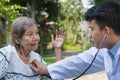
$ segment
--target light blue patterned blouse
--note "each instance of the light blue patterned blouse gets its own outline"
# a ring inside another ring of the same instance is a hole
[[[16,50],[13,46],[9,45],[0,49],[0,80],[39,80],[41,79],[41,75],[34,72],[32,70],[29,66],[29,63],[34,59],[38,59],[36,60],[41,61],[46,64],[39,54],[38,54],[33,51],[30,53],[30,60],[28,64],[25,64],[19,57]]]

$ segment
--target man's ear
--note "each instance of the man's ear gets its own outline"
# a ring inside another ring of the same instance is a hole
[[[105,29],[105,33],[108,37],[111,33],[111,31],[110,27],[107,26],[103,29]]]

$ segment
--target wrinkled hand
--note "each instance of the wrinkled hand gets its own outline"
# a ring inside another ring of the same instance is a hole
[[[63,31],[61,30],[56,30],[56,35],[55,40],[53,35],[51,36],[52,38],[52,43],[55,49],[56,48],[61,48],[63,44],[65,35]]]
[[[37,61],[39,60],[34,59],[30,64],[31,69],[36,72],[42,74],[47,74],[48,73],[47,66],[41,62]]]

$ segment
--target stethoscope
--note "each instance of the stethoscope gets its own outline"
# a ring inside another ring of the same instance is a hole
[[[92,61],[89,66],[85,69],[85,71],[81,73],[78,77],[77,77],[72,80],[75,80],[84,75],[92,65],[100,49],[100,47],[101,49],[103,45],[107,35],[107,33],[105,33],[102,40],[96,53]]]

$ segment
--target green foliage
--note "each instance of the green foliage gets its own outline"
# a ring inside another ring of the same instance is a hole
[[[78,21],[81,20],[81,11],[83,7],[81,1],[82,0],[66,0],[66,2],[60,4],[62,5],[61,12],[63,16],[64,14],[65,18],[69,18],[69,20],[73,20],[75,24],[76,20]]]
[[[33,18],[34,16],[34,19],[38,22],[40,22],[45,19],[45,16],[44,16],[40,13],[44,12],[48,13],[50,21],[51,20],[56,20],[59,14],[60,5],[58,1],[60,0],[18,0],[20,1],[15,0],[11,0],[12,5],[13,4],[16,4],[27,7],[28,9],[20,12],[25,13],[23,15],[29,16]],[[41,18],[43,19],[40,19]]]
[[[81,52],[82,51],[86,50],[93,46],[93,45],[90,41],[86,40],[84,41],[82,41],[84,42],[80,44],[81,48]]]
[[[64,44],[63,47],[64,51],[81,51],[80,45],[76,45]]]
[[[83,51],[88,49],[94,45],[89,41],[86,40],[82,42],[81,43],[72,45],[68,44],[64,44],[63,47],[64,51]]]
[[[7,36],[10,31],[10,28],[7,28],[3,34],[2,40],[1,38],[0,41],[0,47],[4,46],[6,44],[6,40]]]
[[[79,28],[78,25],[79,27],[79,22],[82,21],[83,17],[83,15],[82,11],[83,7],[81,1],[82,0],[65,0],[67,1],[62,3],[61,1],[61,14],[58,21],[57,26],[60,28],[58,29],[63,29],[65,32],[66,33],[65,40],[64,44],[66,45],[68,45],[63,48],[69,49],[68,48],[67,46],[69,46],[70,48],[70,45],[72,49],[74,45],[75,46],[80,43],[77,43],[78,35],[81,35],[77,33],[79,32]]]
[[[0,3],[0,17],[7,19],[8,23],[12,21],[17,17],[20,16],[19,10],[22,9],[26,9],[26,8],[19,5],[13,4],[15,5],[10,5],[9,1],[10,3],[10,0],[1,0]]]
[[[26,9],[26,8],[19,5],[13,4],[15,5],[10,4],[10,0],[1,0],[0,3],[0,26],[1,24],[0,29],[0,39],[1,37],[0,42],[0,47],[2,47],[5,43],[6,45],[6,41],[7,35],[9,32],[10,28],[8,28],[12,20],[13,21],[16,17],[20,16],[19,10],[23,9],[21,10],[25,9]]]
[[[49,64],[51,64],[55,62],[55,60],[56,62],[55,57],[51,56],[44,56],[43,59]]]

